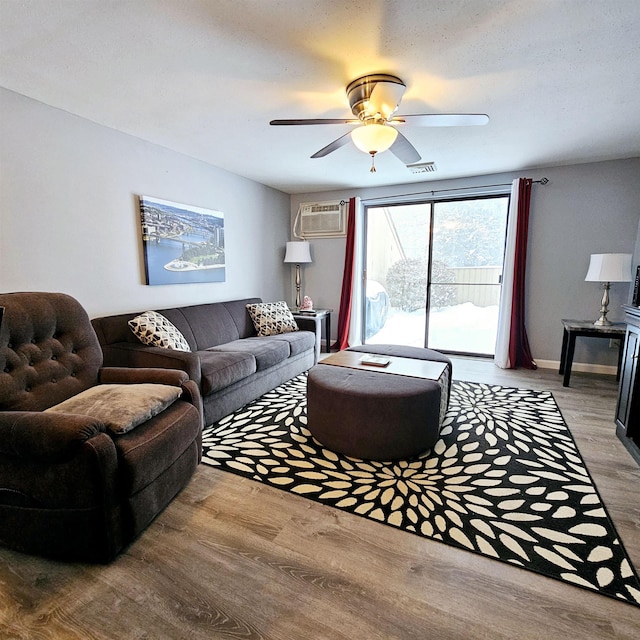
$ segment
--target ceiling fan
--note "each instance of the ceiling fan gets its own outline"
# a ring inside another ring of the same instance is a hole
[[[404,124],[433,127],[483,125],[489,122],[489,117],[484,114],[426,114],[394,115],[398,108],[406,87],[403,81],[396,76],[387,74],[370,74],[359,77],[347,85],[346,92],[352,112],[356,118],[320,119],[287,119],[271,120],[270,125],[301,125],[346,124],[361,125],[348,133],[343,135],[315,153],[310,158],[322,158],[351,141],[363,152],[371,155],[372,161],[371,171],[375,172],[374,156],[378,153],[389,150],[406,165],[421,161],[421,156],[412,144],[397,130],[396,125]]]

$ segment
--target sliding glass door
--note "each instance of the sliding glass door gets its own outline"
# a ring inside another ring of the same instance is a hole
[[[383,207],[374,207],[366,209],[366,267],[364,321],[364,343],[390,343],[414,346],[424,346],[426,331],[427,268],[429,252],[431,208],[429,204],[414,204]]]
[[[433,232],[429,304],[428,309],[428,347],[449,352],[494,355],[500,297],[508,204],[508,197],[433,203]]]
[[[365,290],[363,305],[363,339],[365,343],[389,343],[428,347],[452,353],[464,353],[493,356],[494,351],[500,295],[508,203],[506,196],[370,207],[366,209]]]

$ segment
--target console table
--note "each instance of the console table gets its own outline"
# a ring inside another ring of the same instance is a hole
[[[563,333],[562,350],[560,363],[559,374],[564,374],[563,382],[563,386],[568,387],[570,379],[575,346],[576,337],[585,337],[615,339],[624,339],[626,332],[627,323],[613,323],[607,326],[596,326],[590,321],[562,319],[562,323],[564,329]],[[619,379],[621,368],[622,348],[619,348],[618,361],[616,380]]]

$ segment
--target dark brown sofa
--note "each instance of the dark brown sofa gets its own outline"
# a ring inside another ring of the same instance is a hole
[[[79,303],[68,295],[52,293],[0,293],[0,306],[6,307],[0,333],[0,544],[28,552],[64,559],[107,562],[140,533],[189,481],[201,458],[202,408],[198,387],[183,371],[163,369],[141,369],[103,368],[102,352],[88,316]],[[162,410],[121,435],[112,434],[113,426],[88,414],[51,412],[57,404],[120,384],[125,401],[112,412],[119,415],[130,406],[130,394],[143,393],[140,383],[153,383],[152,388],[180,398]]]
[[[231,301],[210,303],[158,310],[166,318],[180,331],[190,346],[191,352],[180,351],[142,344],[127,323],[142,312],[94,318],[92,322],[103,351],[105,365],[133,367],[164,367],[184,370],[198,384],[203,401],[205,426],[212,424],[279,385],[307,370],[316,363],[319,338],[306,327],[303,319],[297,321],[301,331],[259,337],[245,305],[262,302],[258,297]],[[315,323],[310,321],[308,327],[315,332]]]

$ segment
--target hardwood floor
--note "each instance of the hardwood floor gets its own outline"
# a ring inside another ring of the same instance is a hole
[[[0,549],[0,638],[122,639],[225,638],[284,640],[460,639],[517,640],[562,638],[599,639],[640,637],[640,609],[488,558],[453,548],[232,475],[201,465],[190,484],[133,544],[109,566],[63,564]],[[556,371],[503,371],[486,361],[455,358],[455,379],[552,390],[635,567],[640,569],[640,469],[616,437],[613,421],[617,389],[614,377],[573,373],[570,388],[564,388]]]

